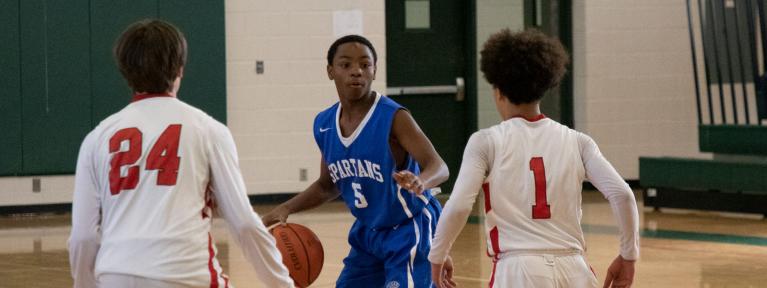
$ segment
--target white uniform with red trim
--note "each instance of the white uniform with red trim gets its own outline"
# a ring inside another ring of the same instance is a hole
[[[109,275],[103,280],[135,277],[139,284],[143,278],[168,283],[167,287],[231,287],[215,257],[216,250],[209,232],[211,228],[212,196],[220,214],[228,223],[232,233],[261,280],[269,287],[294,287],[271,236],[249,204],[244,183],[239,169],[236,148],[228,128],[203,112],[168,95],[136,96],[131,104],[103,121],[85,138],[81,147],[76,170],[71,233],[69,248],[74,287],[105,287],[106,283],[97,284],[101,275]]]
[[[582,255],[586,248],[581,225],[581,196],[582,182],[587,178],[608,198],[621,233],[620,253],[626,260],[638,259],[638,213],[633,193],[625,182],[599,151],[593,139],[541,115],[537,119],[512,118],[492,127],[474,133],[468,142],[457,181],[439,222],[429,259],[433,263],[443,263],[453,242],[463,227],[481,186],[485,197],[485,225],[489,255],[494,258],[498,269],[491,280],[491,287],[584,287],[595,287],[598,283]]]

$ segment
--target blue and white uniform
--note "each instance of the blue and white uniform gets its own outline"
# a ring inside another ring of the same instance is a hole
[[[405,164],[399,170],[390,146],[390,133],[394,117],[397,111],[404,108],[389,98],[376,93],[375,102],[354,132],[348,138],[342,135],[339,123],[341,108],[340,102],[318,114],[314,122],[314,135],[332,179],[345,202],[356,219],[349,234],[350,252],[344,261],[345,266],[337,282],[337,287],[432,287],[430,265],[427,259],[434,230],[442,208],[427,189],[420,196],[400,187],[393,178],[394,172],[407,169],[417,176],[420,172],[419,166],[409,154]]]

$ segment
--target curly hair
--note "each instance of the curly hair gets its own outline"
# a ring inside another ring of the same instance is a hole
[[[488,82],[500,91],[511,103],[518,104],[532,103],[541,99],[546,91],[558,85],[566,72],[566,66],[569,62],[569,57],[562,44],[557,39],[547,36],[536,29],[530,29],[520,32],[512,32],[508,29],[504,29],[488,37],[481,52],[480,68]]]

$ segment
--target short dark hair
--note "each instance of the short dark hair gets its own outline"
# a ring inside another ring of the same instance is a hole
[[[375,49],[370,41],[364,37],[359,35],[348,35],[340,38],[333,42],[329,49],[327,53],[327,59],[328,65],[332,65],[333,59],[339,46],[346,43],[355,42],[360,43],[367,46],[371,51],[373,55],[374,63],[375,65],[377,62],[377,54]]]
[[[546,91],[558,85],[566,72],[566,66],[569,62],[569,57],[561,42],[534,29],[530,29],[520,32],[512,32],[508,29],[504,29],[492,35],[485,43],[481,52],[480,68],[488,82],[496,88],[514,104],[520,104],[531,103],[541,99]]]
[[[187,56],[187,47],[186,40],[181,31],[170,23],[159,20],[147,19],[131,24],[116,41],[113,52],[120,71],[134,92],[163,93],[170,91],[175,80],[179,75],[181,68],[185,65]]]

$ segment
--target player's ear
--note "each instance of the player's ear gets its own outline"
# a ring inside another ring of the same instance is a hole
[[[334,76],[332,72],[332,64],[331,66],[330,64],[326,66],[327,73],[329,80],[334,80]]]
[[[377,66],[374,62],[373,67],[372,81],[373,80],[377,79],[376,78]]]
[[[505,98],[498,87],[497,86],[493,86],[493,97],[495,101],[496,104],[499,105],[506,100]]]
[[[181,78],[183,78],[184,72],[184,68],[182,65],[179,69],[178,77]]]

